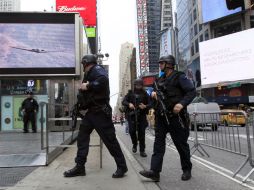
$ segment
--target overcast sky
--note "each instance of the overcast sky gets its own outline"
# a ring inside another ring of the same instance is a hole
[[[137,30],[136,2],[136,0],[97,0],[98,5],[98,20],[99,34],[101,41],[101,47],[102,53],[109,53],[110,56],[108,60],[105,64],[109,64],[110,73],[109,74],[111,94],[118,93],[119,87],[119,56],[121,44],[128,42],[132,43],[136,47],[138,47]],[[42,11],[46,10],[50,12],[50,11],[55,10],[55,0],[21,0],[21,11]],[[113,106],[116,104],[117,96],[117,95],[111,97],[111,105]]]

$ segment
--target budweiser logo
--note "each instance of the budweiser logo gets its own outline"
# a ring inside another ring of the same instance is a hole
[[[61,12],[74,12],[83,11],[87,9],[84,7],[78,7],[74,6],[72,7],[62,6],[58,6],[58,11]]]

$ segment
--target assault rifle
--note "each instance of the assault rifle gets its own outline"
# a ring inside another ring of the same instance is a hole
[[[157,99],[162,109],[162,112],[165,117],[167,124],[168,125],[170,124],[167,113],[168,112],[165,105],[164,100],[165,102],[165,97],[162,91],[159,89],[157,84],[155,80],[154,82],[154,88],[157,95]]]
[[[71,129],[72,133],[71,141],[73,141],[74,130],[75,131],[77,127],[77,121],[78,117],[81,117],[81,120],[84,116],[80,113],[81,109],[84,110],[85,110],[87,105],[88,105],[87,98],[83,96],[85,96],[84,92],[83,92],[79,90],[79,92],[77,96],[77,102],[74,106],[71,113],[72,123]]]

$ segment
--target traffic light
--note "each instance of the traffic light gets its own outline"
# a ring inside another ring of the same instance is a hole
[[[227,7],[229,10],[233,10],[239,7],[243,7],[242,8],[243,11],[245,9],[244,4],[244,0],[226,0],[226,3]]]

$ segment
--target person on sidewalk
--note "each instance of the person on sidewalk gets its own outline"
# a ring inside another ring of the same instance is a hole
[[[140,155],[142,157],[147,157],[147,155],[145,152],[145,131],[148,124],[146,117],[147,113],[150,108],[151,107],[149,98],[150,98],[146,92],[143,88],[143,83],[142,79],[136,79],[134,82],[134,91],[130,90],[124,98],[122,102],[123,106],[125,106],[128,108],[126,113],[129,126],[129,131],[131,138],[133,146],[132,150],[134,154],[135,153],[137,152],[137,147],[139,141],[139,145]]]
[[[23,121],[24,125],[23,132],[25,133],[29,133],[28,126],[29,121],[31,122],[33,134],[37,132],[36,121],[36,114],[38,111],[38,107],[39,107],[37,102],[33,97],[33,92],[31,91],[26,91],[27,97],[22,103],[21,105],[21,109],[23,114]]]
[[[155,81],[160,91],[160,96],[163,92],[165,98],[164,103],[166,107],[166,113],[168,117],[169,123],[166,118],[164,110],[162,105],[158,103],[155,109],[155,116],[156,122],[154,147],[151,162],[150,170],[140,171],[140,174],[145,177],[156,181],[160,181],[160,173],[162,170],[163,157],[165,153],[165,139],[168,132],[169,132],[179,154],[182,168],[183,172],[181,179],[184,180],[188,180],[191,178],[191,174],[192,164],[190,160],[190,150],[189,146],[187,142],[189,135],[189,117],[187,111],[187,105],[193,100],[196,95],[196,90],[192,83],[186,76],[183,72],[179,72],[174,70],[175,64],[175,59],[172,55],[162,56],[159,60],[159,65],[161,70],[165,73]],[[159,94],[154,91],[151,95],[155,100],[158,100],[158,96]]]
[[[116,137],[115,130],[112,120],[112,110],[109,104],[110,96],[109,85],[109,81],[107,73],[105,69],[101,66],[97,64],[97,56],[92,54],[83,56],[82,61],[84,74],[84,78],[80,87],[80,91],[83,96],[81,108],[86,111],[81,123],[77,139],[77,145],[78,149],[77,154],[75,160],[76,164],[74,168],[64,172],[65,177],[86,176],[85,165],[89,149],[90,135],[94,128],[101,138],[108,149],[110,153],[114,158],[117,166],[117,171],[111,176],[114,178],[121,178],[128,171],[125,158]]]

